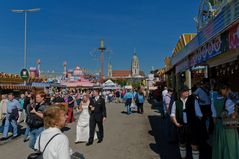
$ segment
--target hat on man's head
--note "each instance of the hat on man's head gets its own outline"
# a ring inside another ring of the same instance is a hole
[[[183,92],[191,90],[187,87],[189,86],[184,85],[180,88],[180,92]]]

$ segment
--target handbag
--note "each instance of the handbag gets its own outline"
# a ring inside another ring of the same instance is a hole
[[[14,108],[16,109],[12,109],[12,111],[9,117],[9,118],[14,120],[18,120],[19,117],[18,108]]]
[[[131,109],[137,109],[137,105],[133,103],[131,103],[130,108]]]
[[[84,155],[78,152],[74,152],[71,156],[71,159],[85,159]]]
[[[60,134],[61,133],[58,133],[56,134],[52,137],[50,139],[45,146],[42,152],[40,150],[40,142],[41,136],[40,134],[39,139],[38,146],[39,150],[37,150],[37,152],[32,153],[26,158],[29,159],[43,159],[43,154],[45,150],[48,145],[52,140],[53,138]]]

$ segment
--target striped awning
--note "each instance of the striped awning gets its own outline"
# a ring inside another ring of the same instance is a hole
[[[182,34],[179,39],[176,45],[176,46],[173,51],[173,57],[177,55],[176,54],[182,50],[196,35],[195,33],[189,33],[185,34]]]

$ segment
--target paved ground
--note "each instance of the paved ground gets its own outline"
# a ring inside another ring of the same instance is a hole
[[[164,129],[164,123],[160,118],[159,114],[156,109],[151,109],[151,105],[145,103],[145,113],[142,115],[135,113],[129,116],[121,112],[124,108],[122,104],[112,104],[107,104],[107,108],[108,116],[107,120],[104,125],[105,127],[105,138],[102,144],[98,144],[95,142],[91,147],[86,147],[84,143],[75,145],[74,143],[75,137],[75,124],[67,125],[70,129],[65,132],[68,137],[70,141],[70,145],[73,151],[78,151],[83,154],[86,159],[153,159],[178,159],[178,152],[175,144],[168,144],[167,138]],[[0,156],[9,159],[24,159],[32,151],[27,147],[27,143],[22,143],[23,137],[19,137],[19,138],[6,144],[0,146]]]

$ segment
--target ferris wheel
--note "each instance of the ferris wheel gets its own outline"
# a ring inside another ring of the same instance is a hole
[[[195,19],[198,32],[202,30],[206,24],[218,15],[223,7],[227,4],[233,0],[200,0],[200,4],[198,13],[198,17],[196,18]]]

